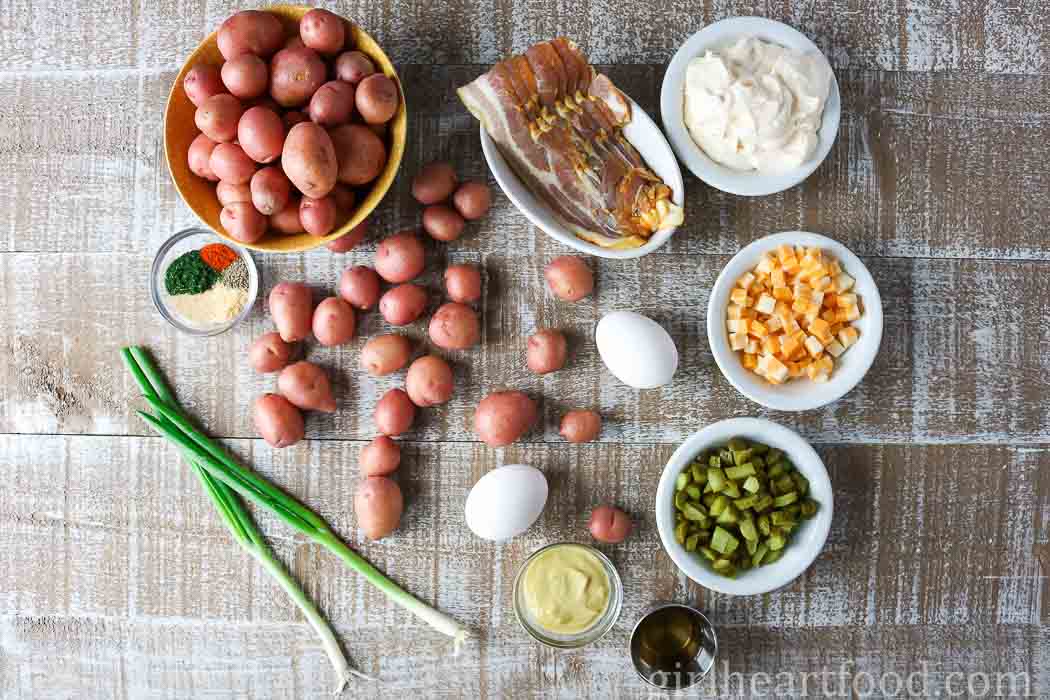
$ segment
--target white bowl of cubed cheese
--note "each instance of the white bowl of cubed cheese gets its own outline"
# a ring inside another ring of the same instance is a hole
[[[883,309],[878,287],[864,263],[841,243],[820,234],[795,231],[773,234],[749,244],[732,258],[716,280],[708,303],[707,332],[712,354],[723,375],[742,395],[768,408],[787,411],[806,411],[834,402],[857,386],[871,367],[880,347],[883,328]]]

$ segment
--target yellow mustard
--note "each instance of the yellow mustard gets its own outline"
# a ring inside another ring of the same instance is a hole
[[[535,623],[550,633],[561,634],[577,634],[593,626],[606,610],[610,596],[610,582],[602,562],[594,553],[579,545],[561,545],[542,551],[528,566],[524,575],[523,588],[526,608]]]

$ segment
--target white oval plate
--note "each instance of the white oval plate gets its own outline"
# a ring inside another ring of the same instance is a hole
[[[663,229],[655,233],[645,245],[630,249],[608,249],[582,240],[562,225],[547,205],[536,197],[520,180],[501,154],[496,144],[481,125],[480,134],[484,154],[489,167],[500,187],[515,206],[535,225],[551,237],[572,248],[598,257],[621,259],[637,258],[651,253],[670,239],[676,228]],[[624,127],[624,135],[638,151],[650,169],[672,189],[672,202],[684,208],[684,184],[681,172],[674,154],[660,129],[640,106],[628,97],[632,110],[632,120]]]

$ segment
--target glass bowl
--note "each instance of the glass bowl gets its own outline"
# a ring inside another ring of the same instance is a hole
[[[218,335],[232,328],[242,321],[251,311],[257,298],[260,285],[260,275],[252,257],[246,250],[202,228],[188,228],[175,233],[158,249],[152,264],[150,276],[150,290],[153,303],[164,319],[179,331],[190,335],[203,337]],[[186,252],[199,249],[211,243],[223,244],[237,253],[248,269],[249,283],[246,302],[242,310],[231,319],[209,324],[201,324],[187,318],[176,309],[172,302],[172,296],[167,293],[164,279],[169,265]]]
[[[621,610],[623,597],[622,583],[618,573],[612,562],[603,553],[591,546],[570,542],[560,542],[544,546],[532,553],[521,566],[514,580],[513,598],[515,615],[522,628],[536,640],[550,647],[562,649],[580,648],[596,641],[605,635],[612,627],[618,618]],[[574,634],[561,634],[547,631],[534,620],[526,605],[523,581],[525,573],[533,561],[544,552],[557,547],[576,547],[587,551],[598,558],[609,580],[609,599],[605,611],[589,628]]]

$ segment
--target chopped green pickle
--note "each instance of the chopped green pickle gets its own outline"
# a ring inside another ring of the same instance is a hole
[[[711,541],[711,548],[720,553],[726,555],[732,554],[736,550],[739,545],[739,539],[733,536],[730,532],[719,526],[714,529]]]
[[[688,496],[687,492],[683,490],[679,490],[679,491],[675,493],[674,500],[674,504],[677,510],[682,510],[688,501]]]
[[[739,514],[736,508],[730,503],[717,518],[716,522],[721,525],[729,525],[736,524],[739,520]]]
[[[707,517],[696,504],[691,503],[687,503],[682,510],[683,514],[687,520],[694,521],[706,521]]]
[[[766,542],[770,550],[775,551],[783,549],[786,545],[786,539],[781,534],[777,533],[770,536]]]
[[[708,468],[707,473],[708,485],[716,492],[721,492],[726,482],[725,474],[721,468]]]
[[[712,468],[721,468],[722,464],[721,458],[717,455],[711,455],[708,461],[708,466]]]
[[[675,537],[679,544],[684,544],[687,537],[688,527],[688,523],[683,521],[676,526],[675,531]]]
[[[783,554],[783,550],[779,550],[770,552],[763,558],[762,565],[768,565],[773,564],[781,558]]]
[[[698,501],[702,498],[702,489],[694,484],[691,484],[686,488],[686,492],[691,500]]]
[[[710,509],[713,503],[718,497],[718,495],[713,493],[706,493],[703,498],[702,501],[703,504]]]
[[[757,541],[759,536],[759,535],[754,523],[750,520],[744,520],[740,522],[740,532],[745,539],[749,541]]]
[[[747,449],[750,445],[745,439],[741,438],[731,438],[728,442],[727,446],[729,450],[734,451],[732,452],[741,451]]]
[[[744,497],[733,500],[733,505],[739,510],[744,511],[752,508],[754,504],[758,501],[758,497],[754,495]]]
[[[684,471],[678,475],[676,482],[675,490],[680,491],[686,488],[686,487],[690,482],[690,474],[686,471]]]
[[[749,556],[753,556],[757,550],[759,546],[759,542],[756,538],[755,540],[748,540],[744,543]]]
[[[725,495],[719,495],[713,499],[713,500],[709,507],[709,511],[710,515],[716,517],[720,516],[725,509],[730,504],[730,500]]]
[[[750,476],[752,477],[747,478],[742,486],[743,489],[749,493],[754,494],[760,490],[761,486],[759,480],[754,476]]]
[[[816,502],[810,499],[807,499],[801,503],[801,516],[808,519],[814,516],[817,511],[817,506]]]
[[[756,567],[764,563],[763,560],[769,551],[768,545],[764,543],[757,544],[757,546],[755,551],[752,556],[751,561],[752,565]]]
[[[790,505],[798,500],[798,493],[794,491],[790,491],[776,497],[773,504],[775,508],[783,508]]]
[[[706,559],[713,562],[718,558],[717,554],[711,547],[703,546],[699,548],[700,554]]]
[[[688,536],[685,542],[685,547],[687,551],[691,552],[695,551],[700,540],[699,532]]]
[[[734,481],[739,481],[755,474],[756,470],[754,464],[750,462],[747,462],[741,465],[726,468],[724,472],[727,478]]]

